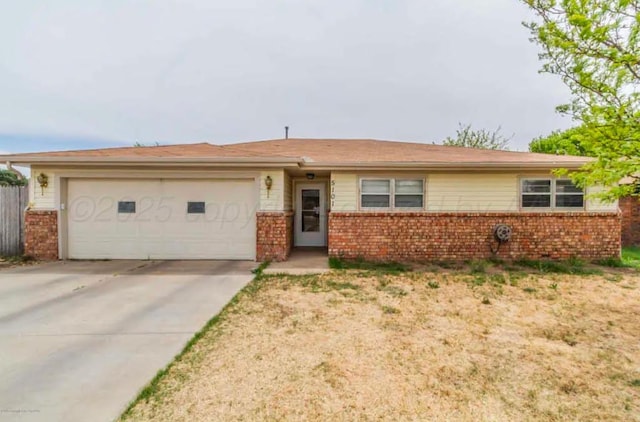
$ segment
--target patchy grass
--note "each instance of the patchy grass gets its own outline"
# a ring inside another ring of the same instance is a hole
[[[126,419],[131,416],[134,408],[142,403],[147,403],[153,399],[157,400],[167,392],[161,387],[161,383],[167,378],[173,368],[179,365],[186,360],[189,361],[192,356],[192,350],[201,340],[205,336],[209,339],[217,337],[221,334],[221,325],[230,315],[236,312],[236,308],[241,300],[250,300],[263,286],[263,270],[270,265],[268,261],[260,264],[253,272],[255,275],[253,281],[246,286],[225,306],[221,312],[209,320],[202,329],[195,334],[187,343],[183,349],[168,366],[159,370],[152,380],[142,389],[134,401],[131,402],[121,417],[121,419]],[[181,374],[177,377],[183,379]]]
[[[524,259],[525,258],[514,261],[515,265],[535,270],[541,273],[547,273],[570,274],[581,275],[602,274],[602,270],[588,265],[583,261],[578,259],[572,259],[564,261],[552,260],[538,260]]]
[[[540,420],[640,420],[640,352],[638,348],[640,303],[639,274],[624,273],[615,284],[607,279],[608,274],[581,275],[533,271],[501,274],[460,272],[454,273],[415,272],[385,273],[361,268],[311,276],[267,276],[261,274],[192,340],[180,356],[154,379],[121,419],[182,421],[203,420]]]
[[[33,257],[26,255],[20,255],[18,256],[0,256],[0,268],[3,268],[24,265],[29,265],[37,262]]]
[[[607,267],[614,268],[632,268],[640,271],[640,247],[627,247],[622,249],[621,258],[609,258],[597,261],[596,260],[596,264]]]
[[[354,269],[383,272],[386,273],[399,273],[409,271],[410,269],[407,265],[395,262],[374,262],[361,259],[351,260],[347,260],[334,257],[329,257],[329,267],[333,269],[341,270]]]

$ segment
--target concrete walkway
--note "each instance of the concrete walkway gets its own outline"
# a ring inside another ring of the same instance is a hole
[[[189,339],[233,297],[252,277],[250,270],[257,265],[253,262],[197,261],[189,262],[105,261],[101,262],[57,262],[17,268],[0,270],[0,421],[110,421],[118,417],[143,386],[181,350]]]
[[[324,273],[330,271],[327,250],[324,248],[294,248],[288,260],[283,262],[275,262],[270,264],[264,271],[265,274],[289,274],[294,275],[315,274]]]

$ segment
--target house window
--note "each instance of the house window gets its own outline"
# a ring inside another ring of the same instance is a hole
[[[424,180],[402,180],[396,179],[395,184],[394,207],[397,208],[423,208],[424,196]]]
[[[136,211],[136,205],[135,201],[119,201],[118,204],[118,213],[125,214],[135,213]]]
[[[567,179],[534,178],[530,179],[523,179],[521,183],[521,208],[574,209],[580,209],[584,208],[584,191],[575,185],[571,180]]]
[[[366,209],[422,209],[424,206],[424,180],[420,179],[361,179],[361,208]]]
[[[361,191],[361,206],[364,208],[390,208],[391,204],[391,180],[374,179],[369,180],[362,180]]]
[[[584,208],[584,191],[575,185],[571,180],[565,179],[555,180],[555,208]]]
[[[551,179],[527,179],[522,181],[522,208],[551,208],[551,199],[552,195],[551,190]]]
[[[187,213],[190,214],[205,214],[205,202],[188,202],[187,205]]]

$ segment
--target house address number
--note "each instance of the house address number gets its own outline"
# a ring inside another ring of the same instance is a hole
[[[334,209],[335,203],[335,180],[331,180],[331,193],[330,191],[331,197],[331,209]]]

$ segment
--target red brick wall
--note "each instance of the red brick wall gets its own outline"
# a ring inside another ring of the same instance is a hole
[[[511,241],[502,245],[497,256],[510,259],[524,257],[535,259],[547,258],[564,259],[574,256],[589,259],[595,259],[620,256],[621,227],[619,214],[609,213],[422,213],[329,213],[329,255],[334,257],[405,261],[426,260],[459,260],[487,258],[492,256],[488,245],[497,246],[493,239],[493,227],[500,223],[508,224],[513,228]]]
[[[58,259],[58,224],[57,211],[43,211],[29,210],[25,212],[25,255],[44,260],[53,260]]]
[[[287,259],[291,251],[293,240],[293,212],[257,212],[257,251],[256,255],[258,261],[283,261]]]
[[[619,200],[619,204],[622,214],[622,246],[640,246],[640,197],[626,197]]]

